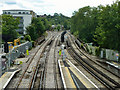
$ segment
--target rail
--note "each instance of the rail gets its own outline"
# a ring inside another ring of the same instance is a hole
[[[109,77],[99,70],[94,67],[84,60],[83,59],[73,48],[71,44],[69,38],[68,40],[70,45],[69,46],[71,47],[71,51],[70,49],[68,50],[72,57],[74,57],[77,61],[78,62],[89,72],[92,74],[90,75],[92,75],[96,78],[107,87],[110,88],[114,89],[115,87],[120,85],[119,83]],[[108,80],[117,86],[114,87],[109,84],[109,83],[104,80],[103,79],[103,78],[101,78],[98,74],[102,74],[100,75],[104,76],[104,78],[107,78],[107,80]],[[79,60],[80,58],[81,60],[82,61]],[[75,53],[74,55],[72,54]],[[89,65],[89,69],[88,67]],[[97,75],[96,73],[97,72]]]

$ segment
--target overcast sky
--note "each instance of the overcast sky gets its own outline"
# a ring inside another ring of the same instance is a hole
[[[101,5],[105,5],[109,4],[109,5],[116,1],[117,0],[0,0],[0,14],[2,14],[2,10],[15,9],[23,9],[32,10],[36,12],[36,13],[40,15],[47,14],[47,15],[49,14],[53,15],[55,13],[62,13],[64,15],[68,16],[72,16],[72,14],[73,12],[78,10],[78,9],[88,5],[92,7],[94,6],[96,7],[101,4]]]

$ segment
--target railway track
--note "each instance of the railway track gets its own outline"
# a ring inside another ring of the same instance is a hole
[[[28,88],[32,88],[30,87],[31,85],[31,80],[30,80],[29,84],[28,81],[24,80],[26,77],[27,76],[29,75],[31,79],[32,77],[34,73],[31,71],[36,69],[36,65],[38,62],[40,58],[41,57],[36,57],[38,56],[42,56],[40,54],[43,52],[46,46],[50,41],[51,43],[52,36],[49,40],[42,44],[44,44],[44,47],[41,46],[38,50],[33,57],[31,61],[28,65],[25,71],[19,81],[16,87],[16,89],[19,88],[25,88],[23,87]],[[37,61],[32,61],[35,60]],[[31,74],[29,73],[32,72]],[[41,49],[42,47],[42,51]],[[25,83],[25,81],[26,81],[26,82]]]
[[[114,89],[119,87],[120,85],[118,78],[119,80],[119,77],[118,77],[107,70],[104,69],[106,68],[103,68],[98,65],[95,65],[97,64],[89,60],[88,62],[88,58],[84,58],[81,56],[87,57],[81,52],[80,51],[78,55],[78,52],[75,51],[72,45],[73,45],[75,44],[71,42],[74,41],[69,39],[71,38],[68,39],[69,43],[69,47],[70,46],[68,50],[68,51],[73,58],[86,70],[92,75],[99,81],[108,88],[110,89]],[[109,76],[113,76],[111,77],[107,76],[106,74],[111,75]],[[114,80],[115,77],[116,80]]]
[[[58,87],[57,88],[58,84],[57,86],[56,72],[55,57],[55,48],[58,37],[54,36],[54,38],[53,38],[51,43],[49,43],[45,51],[43,52],[41,57],[42,57],[38,63],[37,67],[34,73],[31,85],[31,87],[29,88],[34,89],[39,89],[37,88],[42,89],[49,88],[53,88],[57,89]],[[50,62],[50,59],[54,59],[52,60]],[[52,80],[50,79],[51,77],[52,79]]]
[[[109,72],[120,78],[120,69],[119,68],[115,68],[114,66],[109,65],[104,62],[102,64],[102,62],[97,59],[99,58],[92,59],[90,55],[88,53],[84,47],[84,51],[83,49],[80,49],[80,43],[82,42],[79,38],[79,40],[74,38],[71,34],[69,34],[72,40],[72,41],[80,53],[83,53],[81,54],[85,56],[85,57],[99,66],[105,69]],[[74,40],[73,41],[73,39],[74,39]],[[96,59],[96,60],[95,61],[95,59]]]
[[[30,88],[31,86],[31,80],[34,74],[33,71],[35,71],[36,67],[37,64],[40,58],[41,54],[44,50],[47,44],[51,42],[53,36],[52,35],[49,39],[42,43],[42,44],[37,50],[33,56],[29,61],[26,65],[25,63],[26,66],[23,71],[22,74],[16,84],[17,85],[12,85],[16,87],[12,87],[12,88],[16,88],[14,89],[16,90],[20,88]],[[8,85],[5,89],[9,88],[10,85]]]
[[[109,72],[110,74],[111,78],[112,76],[111,75],[113,75],[117,77],[117,79],[120,78],[119,71],[120,73],[119,69],[113,67],[111,67],[115,69],[112,69],[112,71],[106,67],[104,66],[103,66],[95,60],[90,58],[90,57],[86,55],[86,53],[81,50],[78,45],[79,44],[75,42],[77,42],[76,39],[74,43],[74,41],[72,37],[71,36],[72,41],[74,44],[77,50],[78,51],[80,52],[77,52],[84,56],[88,59],[89,59],[88,62],[91,63],[91,64],[96,66],[96,65],[100,68],[106,70],[102,72]],[[113,72],[113,70],[114,70],[114,71]],[[115,71],[116,71],[116,72],[115,73]],[[116,73],[117,72],[119,73]]]
[[[35,69],[33,76],[31,80],[31,83],[30,88],[32,89],[36,89],[41,88],[39,89],[44,88],[45,74],[45,68],[47,61],[48,57],[47,57],[49,54],[50,49],[53,42],[53,39],[46,47],[44,51],[42,53],[40,57],[41,57],[36,67],[36,71]]]

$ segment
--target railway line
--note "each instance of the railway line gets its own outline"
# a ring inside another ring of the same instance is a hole
[[[59,40],[64,38],[65,37],[61,38],[62,32],[49,32],[48,35],[48,37],[42,42],[38,40],[39,43],[43,43],[35,47],[34,52],[31,52],[31,56],[28,56],[28,58],[27,62],[24,63],[18,67],[22,71],[17,72],[13,78],[12,78],[8,84],[4,89],[6,90],[12,88],[16,89],[14,90],[22,89],[24,88],[33,90],[34,89],[48,89],[46,88],[55,89],[62,89],[73,88],[78,89],[76,88],[83,89],[90,89],[94,88],[99,90],[103,88],[112,90],[120,88],[120,80],[119,82],[120,77],[119,75],[115,73],[110,71],[97,62],[97,61],[90,57],[84,52],[79,48],[74,37],[73,37],[68,33],[66,33],[67,38],[64,39],[66,40]],[[68,48],[62,47],[66,45],[66,46]],[[61,49],[61,56],[59,53]]]
[[[106,67],[107,65],[106,66],[103,66],[103,63],[102,64],[98,63],[98,61],[90,58],[89,55],[87,54],[77,46],[78,44],[76,44],[76,41],[74,37],[74,40],[73,40],[73,38],[71,38],[76,48],[78,53],[80,53],[81,55],[85,56],[88,60],[89,63],[91,63],[92,65],[95,65],[96,68],[98,66],[100,69],[103,69],[103,71],[102,72],[107,72],[108,71],[109,74],[108,75],[109,75],[115,79],[114,76],[116,76],[117,77],[116,80],[118,80],[118,78],[120,78],[120,72],[118,68],[111,67],[111,69],[108,68],[108,67]],[[75,40],[75,42],[74,41]],[[96,66],[96,65],[98,65]],[[106,70],[104,71],[104,70]],[[110,66],[109,66],[110,67]],[[111,70],[112,70],[112,71]],[[113,70],[114,70],[114,71]]]
[[[43,59],[42,57],[38,64],[35,72],[33,81],[32,82],[31,88],[41,88],[39,89],[44,88],[56,88],[57,90],[58,86],[57,88],[58,84],[57,86],[56,73],[56,66],[52,64],[56,63],[55,62],[55,48],[58,37],[57,39],[56,36],[52,39],[52,42],[48,44],[50,46],[47,46],[46,51],[45,49],[43,56],[42,54]],[[50,60],[51,58],[52,60],[52,61]],[[51,79],[53,80],[50,80]]]
[[[42,53],[47,45],[51,42],[52,39],[55,34],[53,34],[50,38],[49,37],[47,41],[46,39],[46,41],[42,43],[43,44],[39,46],[41,47],[37,48],[37,50],[33,56],[34,57],[31,57],[28,63],[25,63],[24,67],[21,67],[25,69],[21,71],[18,75],[20,77],[17,77],[17,80],[13,80],[16,82],[14,83],[13,84],[12,79],[10,82],[6,88],[6,89],[9,88],[16,88],[14,89],[23,88],[30,88],[31,87],[31,83],[34,75],[35,74],[34,71],[36,71],[36,67],[42,54]]]
[[[30,88],[33,88],[31,89],[36,88],[44,88],[44,84],[45,72],[45,68],[48,56],[47,58],[48,54],[49,56],[50,47],[51,49],[52,40],[46,47],[44,51],[42,53],[40,57],[41,57],[36,67],[36,71],[35,69],[33,77],[32,79]]]
[[[87,58],[91,61],[92,61],[99,66],[105,69],[113,74],[118,77],[120,77],[120,69],[115,67],[108,64],[104,61],[100,60],[98,60],[98,58],[93,59],[91,58],[92,56],[86,52],[84,50],[80,49],[80,44],[79,46],[80,42],[80,41],[75,39],[74,37],[75,42],[74,42],[77,48],[82,54],[86,56],[86,58]],[[73,37],[72,36],[72,38],[73,38]]]
[[[120,76],[115,75],[104,68],[101,67],[92,61],[88,60],[88,59],[83,53],[79,51],[78,52],[75,50],[78,50],[78,48],[76,49],[75,43],[72,42],[75,40],[71,40],[70,36],[68,40],[69,44],[68,46],[70,46],[68,50],[68,51],[73,58],[86,70],[98,80],[104,85],[108,88],[110,89],[114,89],[119,87],[120,86],[119,77]]]

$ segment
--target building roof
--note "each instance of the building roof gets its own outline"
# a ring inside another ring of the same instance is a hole
[[[32,11],[34,10],[29,10],[17,9],[11,9],[9,10],[2,10],[5,11]]]

